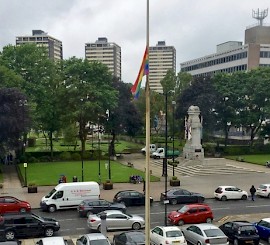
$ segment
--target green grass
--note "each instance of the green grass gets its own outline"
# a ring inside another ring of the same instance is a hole
[[[226,157],[229,159],[235,160],[240,157],[245,161],[243,162],[247,162],[260,165],[265,165],[266,161],[269,161],[270,159],[270,154],[265,154],[259,155],[260,154],[256,155],[252,155],[230,156]]]
[[[28,164],[27,170],[27,183],[34,183],[39,186],[46,185],[54,185],[58,184],[58,180],[61,174],[64,174],[67,178],[68,182],[71,182],[73,176],[77,176],[79,180],[81,180],[82,172],[82,163],[79,161],[74,161],[70,162],[52,162],[36,163],[32,163]],[[115,161],[111,161],[111,178],[114,183],[128,182],[131,175],[140,175],[144,177],[144,172],[133,168],[128,167]],[[99,166],[98,161],[84,161],[84,181],[94,181],[99,182],[98,175]],[[101,161],[100,165],[101,169],[101,181],[104,182],[108,179],[108,169],[105,168],[105,164],[109,161]],[[25,176],[25,170],[22,163],[18,165],[20,169],[23,177]],[[159,177],[151,176],[151,181],[159,181]]]

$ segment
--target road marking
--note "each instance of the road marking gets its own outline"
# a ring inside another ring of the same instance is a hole
[[[253,205],[251,206],[247,206],[245,207],[250,208],[263,207],[270,207],[270,205]]]
[[[220,210],[231,209],[228,207],[224,208],[220,207],[222,208],[212,208],[212,210]]]

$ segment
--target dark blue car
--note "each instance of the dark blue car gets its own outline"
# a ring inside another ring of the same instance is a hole
[[[260,237],[260,238],[268,241],[269,244],[270,242],[270,218],[265,218],[259,221],[259,222],[254,224],[258,232],[258,234]]]

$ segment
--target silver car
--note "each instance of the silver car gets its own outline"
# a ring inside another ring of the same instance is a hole
[[[199,224],[188,226],[190,227],[183,228],[182,232],[183,232],[186,239],[188,243],[194,244],[207,245],[211,244],[212,245],[218,244],[219,245],[225,245],[229,244],[227,236],[216,226],[212,224],[204,223],[200,224]]]
[[[101,230],[101,220],[100,216],[106,214],[106,224],[107,230],[130,229],[137,230],[138,230],[145,227],[145,221],[143,217],[136,215],[132,215],[121,212],[123,211],[117,210],[107,210],[97,214],[89,215],[87,220],[87,224],[91,231],[92,230]]]
[[[87,234],[83,235],[79,238],[77,239],[76,244],[77,245],[89,245],[93,244],[98,245],[111,245],[110,241],[108,239],[104,234],[100,233],[90,233],[92,234]]]

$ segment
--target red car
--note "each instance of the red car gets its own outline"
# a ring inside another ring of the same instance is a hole
[[[2,214],[10,212],[27,212],[31,210],[31,207],[29,203],[25,201],[22,201],[14,197],[8,196],[0,196],[0,214]]]
[[[180,226],[186,223],[211,223],[213,219],[213,215],[212,211],[208,205],[204,204],[187,204],[189,205],[185,205],[180,209],[179,210],[170,212],[168,216],[168,220],[171,224]]]

